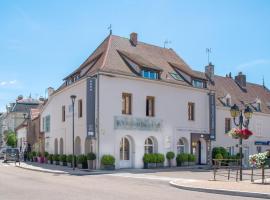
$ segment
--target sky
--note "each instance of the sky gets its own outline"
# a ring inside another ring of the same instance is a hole
[[[46,88],[51,87],[57,88],[62,83],[62,79],[77,68],[109,34],[108,28],[111,23],[113,34],[126,37],[132,32],[138,32],[138,40],[163,47],[165,39],[170,41],[167,47],[172,48],[187,62],[192,69],[203,71],[207,61],[206,48],[211,48],[210,60],[215,66],[215,73],[224,76],[230,72],[234,76],[241,71],[247,75],[247,81],[262,84],[264,76],[266,86],[270,89],[270,0],[260,0],[180,0],[110,0],[56,0],[23,1],[9,0],[0,0],[0,111],[4,110],[6,105],[16,99],[18,95],[37,97],[45,95]]]

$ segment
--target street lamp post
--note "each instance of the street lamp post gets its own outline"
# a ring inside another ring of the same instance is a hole
[[[239,107],[235,104],[231,107],[230,111],[231,115],[233,118],[234,124],[239,127],[240,130],[242,130],[244,126],[244,128],[248,128],[249,122],[252,116],[252,111],[249,106],[246,107],[244,111],[239,109]],[[239,145],[240,163],[240,181],[244,180],[243,179],[243,172],[242,174],[243,168],[243,149],[242,147],[243,139],[241,136],[239,139]],[[238,122],[237,124],[236,119],[236,118],[239,117]],[[244,112],[244,117],[243,115]],[[245,121],[244,119],[245,116]]]
[[[73,170],[75,170],[75,162],[74,147],[74,107],[75,103],[76,95],[71,95],[70,97],[72,101],[72,141],[73,145],[72,162]]]

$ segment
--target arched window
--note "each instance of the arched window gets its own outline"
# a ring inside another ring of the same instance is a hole
[[[144,147],[145,151],[145,153],[149,154],[154,153],[154,142],[152,138],[147,138],[145,141]]]
[[[81,140],[79,136],[77,136],[75,140],[75,155],[80,155],[81,153]]]
[[[179,139],[177,143],[177,153],[180,154],[185,152],[185,144],[183,139]]]
[[[64,143],[63,138],[60,138],[60,155],[63,155],[64,151],[63,153],[63,149]]]
[[[120,160],[130,160],[130,145],[129,140],[125,137],[123,137],[120,142]]]
[[[57,154],[58,154],[58,139],[56,138],[54,142],[54,153]]]

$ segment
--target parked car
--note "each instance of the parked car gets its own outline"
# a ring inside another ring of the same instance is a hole
[[[0,159],[3,159],[4,157],[5,151],[6,153],[6,148],[1,148],[0,153]]]
[[[19,162],[20,160],[20,158],[19,149],[15,148],[7,148],[5,153],[4,156],[4,162],[11,161]]]

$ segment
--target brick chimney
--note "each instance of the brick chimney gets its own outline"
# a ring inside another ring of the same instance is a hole
[[[136,46],[138,42],[137,37],[138,39],[138,34],[134,32],[133,31],[130,35],[130,41],[133,46]]]
[[[206,67],[205,65],[205,73],[209,79],[212,79],[214,75],[214,66],[210,61],[209,63]]]
[[[236,77],[235,75],[235,81],[240,87],[245,88],[246,86],[246,75],[245,75],[241,72],[240,71]]]

